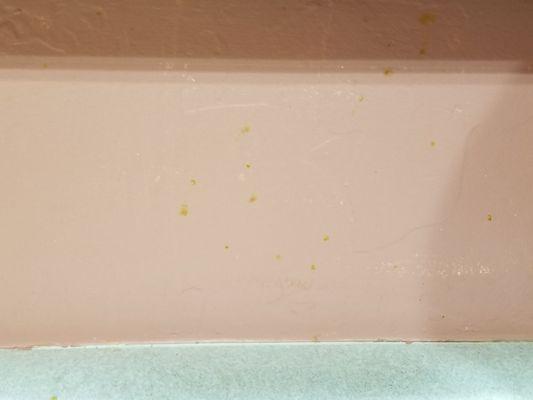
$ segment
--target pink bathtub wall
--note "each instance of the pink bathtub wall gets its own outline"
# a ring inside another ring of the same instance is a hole
[[[480,340],[533,338],[533,26],[533,3],[521,1],[447,2],[324,1],[260,2],[80,1],[28,1],[3,1],[0,11],[0,346],[121,342],[155,342],[201,340]]]

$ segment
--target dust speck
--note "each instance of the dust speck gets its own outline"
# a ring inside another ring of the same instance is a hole
[[[254,203],[256,202],[258,198],[256,194],[252,194],[249,198],[249,203]]]
[[[280,254],[276,254],[278,255],[275,255],[275,259],[276,261],[280,261],[282,260],[282,256]]]
[[[101,10],[97,10],[96,13],[96,15],[100,17],[103,16],[103,12]]]
[[[385,76],[389,76],[393,74],[393,72],[392,68],[388,67],[384,69],[383,73]]]
[[[441,319],[445,319],[446,317],[443,313],[441,316]]]
[[[253,166],[249,163],[246,163],[245,166],[246,169],[249,169]]]
[[[241,134],[244,135],[245,135],[251,132],[251,126],[248,124],[244,125],[241,129]]]
[[[436,141],[432,140],[431,142],[430,140],[430,146],[432,147],[436,147]]]
[[[312,271],[316,271],[317,268],[316,264],[312,264],[311,263],[310,268]]]
[[[330,240],[330,236],[327,234],[326,233],[323,237],[323,241],[326,242]]]
[[[430,25],[436,22],[437,16],[431,13],[424,13],[419,16],[419,22],[424,25]]]
[[[311,340],[313,340],[311,341],[315,343],[319,342],[319,337],[318,335],[314,335],[315,336],[312,336]]]
[[[189,212],[189,209],[187,204],[182,204],[180,208],[179,214],[182,216],[188,216]]]
[[[365,99],[366,98],[362,95],[359,95],[357,98],[358,102],[363,102]]]
[[[224,248],[225,250],[229,250],[230,246],[229,248],[229,245],[225,245]]]
[[[487,214],[487,221],[492,222],[494,218],[492,214],[488,213],[490,214]]]
[[[421,48],[419,51],[419,55],[425,55],[427,54],[427,50],[425,48]]]
[[[48,69],[49,65],[47,63],[43,63],[42,66],[43,69]]]
[[[198,183],[196,179],[190,179],[190,184],[194,186],[198,184],[196,183]]]

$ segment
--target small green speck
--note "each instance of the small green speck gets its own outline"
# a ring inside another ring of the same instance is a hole
[[[276,261],[280,261],[282,260],[282,256],[280,254],[276,254],[278,255],[275,255],[275,259]]]
[[[251,203],[255,203],[257,200],[257,196],[256,194],[252,194],[249,198],[248,202],[249,201]]]
[[[436,15],[429,13],[422,13],[419,18],[419,22],[424,25],[429,25],[435,23],[437,18]]]
[[[225,250],[229,250],[230,246],[229,248],[229,245],[225,245],[224,248]]]
[[[358,101],[359,102],[360,102],[364,101],[365,97],[363,95],[359,95],[357,99]]]
[[[431,148],[432,147],[436,147],[436,141],[432,140],[430,143]]]
[[[493,215],[489,213],[488,215],[487,213],[487,221],[492,222],[494,218],[493,219]]]
[[[193,186],[197,185],[197,180],[195,179],[190,179],[191,186],[192,184]]]
[[[246,169],[249,169],[253,166],[249,163],[246,163],[245,166]]]
[[[58,400],[58,397],[57,396],[54,396],[50,397],[50,400]]]
[[[180,208],[179,214],[182,216],[188,216],[189,212],[189,209],[187,204],[182,204]]]
[[[312,271],[316,271],[317,267],[316,264],[311,264],[310,268]]]
[[[248,124],[244,125],[241,129],[241,134],[244,135],[245,135],[251,132],[251,126]]]
[[[323,236],[323,241],[326,242],[330,240],[330,236],[326,234]]]

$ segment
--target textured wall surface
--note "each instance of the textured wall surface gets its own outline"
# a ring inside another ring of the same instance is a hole
[[[203,340],[324,340],[379,339],[476,340],[533,338],[533,149],[532,3],[520,1],[459,2],[274,2],[261,6],[246,2],[193,2],[1,1],[0,6],[0,264],[0,346],[24,346],[36,344]]]
[[[263,2],[240,0],[217,1],[203,0],[79,0],[74,2],[62,0],[3,0],[0,4],[0,53],[15,55],[167,57],[264,59],[421,59],[432,57],[442,59],[495,60],[532,58],[531,30],[532,2],[523,0],[414,1],[278,0]]]

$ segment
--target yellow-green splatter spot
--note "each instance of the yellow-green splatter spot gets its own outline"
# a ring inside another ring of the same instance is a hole
[[[488,215],[487,213],[487,221],[492,222],[494,218],[493,219],[493,215],[489,213]]]
[[[316,264],[312,264],[311,263],[310,268],[312,271],[316,271],[317,268]]]
[[[427,54],[427,50],[425,48],[421,48],[419,51],[419,55],[425,55]]]
[[[435,15],[431,13],[424,13],[419,16],[419,22],[424,25],[428,25],[432,24],[436,22],[436,15]]]
[[[50,397],[50,400],[58,400],[58,397],[57,396],[54,396]]]
[[[191,185],[195,186],[198,183],[196,179],[190,179],[190,181]]]
[[[359,102],[360,102],[364,101],[365,97],[363,95],[359,95],[357,99],[358,101]]]
[[[388,67],[386,68],[385,68],[383,72],[385,76],[389,76],[392,75],[393,71],[392,68]]]
[[[229,250],[230,246],[229,248],[229,245],[225,245],[224,248],[225,250]]]
[[[275,255],[275,259],[276,261],[280,261],[282,260],[282,256],[280,254],[276,254],[278,255]]]
[[[249,169],[253,166],[249,163],[246,163],[245,166],[246,169]]]
[[[181,204],[179,213],[181,216],[188,216],[189,213],[189,209],[187,204]]]
[[[326,242],[330,240],[329,234],[328,236],[326,233],[323,237],[323,241]]]
[[[432,147],[436,147],[436,141],[432,140],[431,142],[430,140],[430,146]]]
[[[258,198],[256,194],[252,194],[249,198],[249,203],[254,203],[256,202]]]
[[[251,126],[248,124],[244,125],[241,129],[241,134],[244,135],[245,135],[251,132]]]

